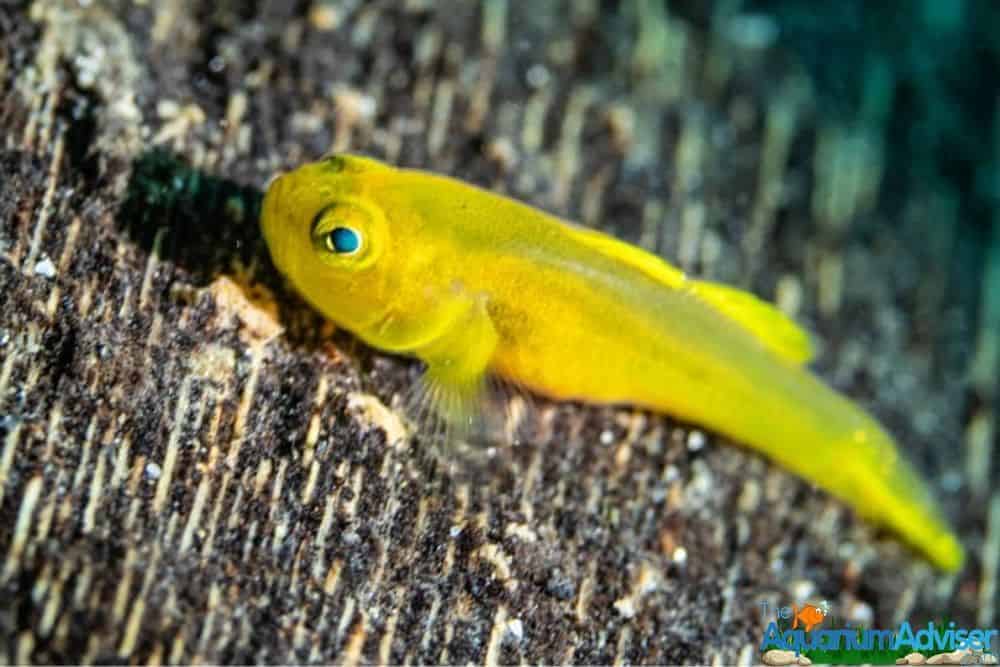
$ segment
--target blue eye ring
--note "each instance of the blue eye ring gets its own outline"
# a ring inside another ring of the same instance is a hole
[[[366,200],[347,195],[338,195],[318,211],[313,218],[310,230],[310,240],[317,259],[339,270],[357,271],[369,267],[379,258],[384,243],[379,242],[385,238],[386,222],[381,209]]]
[[[349,227],[343,226],[337,226],[324,235],[324,243],[327,250],[333,253],[341,255],[348,255],[356,253],[361,248],[361,234],[357,231]]]

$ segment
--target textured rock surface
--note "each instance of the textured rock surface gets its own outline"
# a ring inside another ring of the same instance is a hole
[[[598,3],[447,2],[218,3],[166,0],[156,3],[36,3],[0,10],[0,662],[152,661],[267,662],[756,662],[763,621],[757,603],[829,599],[835,614],[887,625],[911,616],[994,623],[1000,500],[990,498],[997,343],[977,325],[977,304],[993,303],[989,287],[952,297],[951,276],[986,273],[987,253],[961,255],[943,202],[913,191],[892,216],[876,205],[881,164],[876,150],[855,163],[857,148],[886,129],[824,124],[804,75],[725,12],[685,18],[637,1],[611,11]],[[435,469],[391,408],[415,375],[411,363],[374,354],[343,334],[334,334],[286,290],[267,262],[253,219],[259,189],[273,171],[333,149],[362,149],[395,162],[454,173],[655,249],[694,273],[748,286],[795,312],[824,342],[818,371],[881,416],[935,486],[970,548],[970,565],[960,577],[943,579],[892,539],[877,535],[841,504],[729,442],[641,412],[542,403],[537,438],[517,448],[504,447],[486,468]]]

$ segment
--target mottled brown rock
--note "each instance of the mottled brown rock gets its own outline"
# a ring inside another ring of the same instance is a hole
[[[863,603],[881,628],[898,617],[949,618],[970,624],[990,610],[991,559],[1000,537],[986,530],[990,498],[964,484],[966,444],[969,421],[997,411],[985,392],[968,408],[968,366],[977,324],[962,290],[940,290],[940,275],[983,273],[957,252],[926,192],[879,200],[877,172],[903,166],[853,161],[857,125],[820,114],[803,73],[784,54],[731,43],[726,8],[667,14],[659,3],[383,2],[375,3],[37,2],[0,5],[0,601],[0,663],[153,662],[272,663],[752,663],[767,622],[758,603],[787,604],[803,582],[838,615]],[[896,541],[855,518],[846,506],[721,437],[690,438],[688,425],[637,411],[538,401],[530,440],[497,444],[493,456],[435,455],[422,433],[412,438],[397,406],[418,375],[413,363],[375,353],[323,322],[289,291],[269,264],[255,224],[258,195],[273,171],[334,149],[368,151],[391,162],[437,169],[510,194],[657,251],[690,271],[775,296],[824,342],[817,372],[882,418],[937,490],[969,545],[983,545],[962,576],[946,582]]]

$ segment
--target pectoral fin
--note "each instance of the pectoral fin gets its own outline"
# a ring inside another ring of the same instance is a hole
[[[456,310],[456,317],[440,336],[413,351],[427,365],[418,397],[418,422],[425,422],[431,419],[441,420],[446,436],[462,437],[479,428],[484,407],[487,374],[498,340],[497,332],[482,300],[469,298],[462,309]]]
[[[761,343],[784,359],[795,364],[805,364],[813,358],[814,350],[809,334],[775,306],[757,298],[753,294],[725,285],[703,281],[691,280],[687,283],[693,293],[757,337]]]

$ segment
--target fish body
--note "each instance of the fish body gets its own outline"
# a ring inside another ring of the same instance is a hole
[[[760,451],[851,504],[860,514],[899,533],[943,569],[956,570],[964,560],[961,546],[940,517],[924,483],[899,454],[891,438],[870,415],[815,377],[804,366],[813,353],[808,335],[773,306],[735,288],[689,278],[662,259],[604,234],[572,225],[533,207],[454,179],[417,170],[399,169],[359,156],[337,156],[299,168],[273,181],[265,198],[261,226],[275,264],[318,310],[374,347],[423,359],[439,411],[450,418],[473,410],[485,376],[492,373],[551,398],[640,406],[708,427]]]

